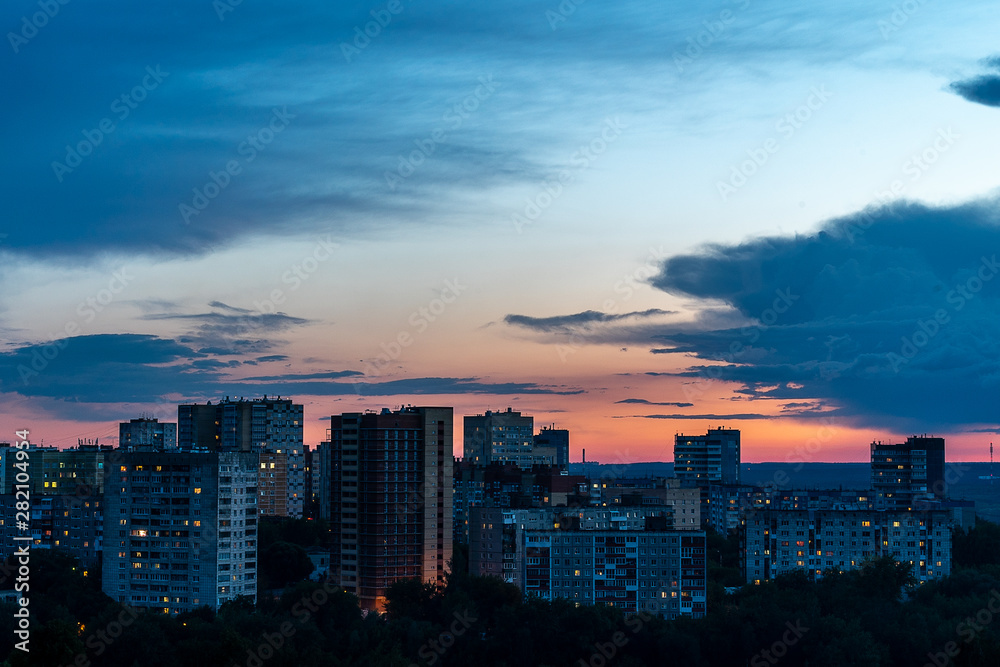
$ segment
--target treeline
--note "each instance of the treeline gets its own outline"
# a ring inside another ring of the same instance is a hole
[[[412,580],[391,587],[386,615],[360,613],[355,597],[309,581],[293,584],[276,600],[264,595],[256,607],[244,601],[227,604],[216,613],[205,609],[171,618],[151,613],[132,614],[102,594],[97,576],[84,577],[72,558],[57,552],[33,552],[31,659],[13,648],[13,606],[0,609],[0,656],[8,655],[8,665],[159,667],[233,667],[296,667],[353,665],[401,667],[412,665],[558,666],[633,667],[648,665],[709,666],[772,665],[920,667],[924,665],[1000,666],[1000,526],[983,522],[967,534],[956,534],[954,547],[956,566],[952,577],[913,588],[909,566],[882,559],[851,573],[829,575],[814,584],[802,576],[788,576],[726,596],[721,588],[733,578],[734,541],[715,538],[710,544],[709,563],[713,586],[708,617],[699,620],[626,617],[614,609],[522,598],[517,589],[498,580],[468,576],[462,550],[456,553],[455,571],[441,592]],[[288,543],[288,535],[279,535],[274,543]]]

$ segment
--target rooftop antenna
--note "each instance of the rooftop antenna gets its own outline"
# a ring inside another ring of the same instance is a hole
[[[985,475],[979,477],[980,480],[989,480],[991,488],[993,486],[994,474],[994,451],[993,444],[991,441],[990,446],[990,475],[987,476]]]

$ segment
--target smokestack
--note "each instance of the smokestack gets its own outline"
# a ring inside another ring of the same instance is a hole
[[[582,450],[582,463],[586,464],[586,451],[584,447]]]

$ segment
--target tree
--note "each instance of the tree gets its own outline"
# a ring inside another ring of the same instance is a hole
[[[304,548],[298,545],[287,542],[279,541],[269,546],[262,552],[259,560],[260,566],[260,574],[263,580],[262,586],[269,588],[283,588],[288,585],[305,579],[311,574],[314,568],[313,564]]]
[[[1000,564],[1000,525],[978,517],[976,525],[967,531],[957,528],[953,534],[953,563],[959,567],[974,567],[993,564]]]

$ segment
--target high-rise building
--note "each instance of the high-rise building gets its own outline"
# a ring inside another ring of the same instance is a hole
[[[304,509],[304,517],[312,519],[319,518],[320,514],[319,506],[322,471],[321,473],[322,464],[321,460],[324,447],[329,445],[324,442],[312,448],[304,444],[305,478]]]
[[[279,453],[273,450],[266,448],[260,452],[259,459],[258,490],[258,511],[261,516],[288,516],[287,498],[288,480],[288,466],[287,455],[283,452]]]
[[[34,446],[29,447],[30,464],[27,468],[32,495],[96,496],[103,493],[105,456],[114,449],[110,445],[82,444],[73,448],[63,449]],[[0,443],[0,479],[3,485],[3,493],[12,493],[16,473],[21,472],[13,467],[17,461],[16,450],[7,443]]]
[[[37,549],[61,549],[76,557],[85,569],[98,563],[102,552],[104,523],[103,518],[103,495],[78,496],[63,494],[32,494],[30,498],[30,517],[28,532],[31,536],[31,547]],[[13,494],[2,494],[0,498],[0,560],[12,556],[24,543],[18,540],[26,534],[19,526],[17,513],[24,514],[17,507],[24,497]]]
[[[698,618],[706,614],[706,535],[700,531],[674,531],[669,528],[669,511],[653,508],[606,508],[566,509],[552,508],[505,510],[501,508],[477,507],[471,511],[469,561],[470,573],[480,576],[496,576],[516,585],[524,592],[546,599],[565,598],[577,604],[614,606],[628,613],[649,613],[669,618],[684,616]]]
[[[947,510],[911,511],[892,511],[865,509],[821,509],[817,510],[751,509],[745,515],[742,540],[745,577],[748,583],[760,583],[781,574],[797,570],[805,572],[811,580],[818,578],[827,570],[846,571],[858,568],[867,560],[888,555],[912,565],[912,573],[920,582],[945,576],[951,573],[951,541],[954,522],[952,512]]]
[[[177,423],[160,422],[155,418],[140,418],[120,423],[119,428],[119,447],[130,449],[149,448],[160,450],[177,449]]]
[[[276,456],[284,456],[287,466],[284,505],[281,515],[302,518],[305,493],[305,463],[303,445],[303,408],[301,404],[294,404],[291,399],[265,397],[258,399],[226,399],[216,404],[179,405],[178,410],[178,446],[184,450],[233,451],[253,452],[260,455],[266,452],[268,468]],[[266,491],[269,487],[267,480],[262,478],[261,490]],[[262,506],[270,512],[273,505],[266,501]]]
[[[533,443],[536,451],[540,448],[554,448],[556,456],[554,464],[558,466],[568,466],[569,462],[569,431],[566,429],[557,429],[553,427],[543,427],[540,432],[533,436]]]
[[[19,526],[19,519],[23,518],[25,497],[17,494],[18,488],[26,482],[30,491],[28,501],[30,505],[28,531],[34,548],[60,548],[76,556],[85,568],[98,562],[102,548],[105,457],[112,447],[84,443],[75,448],[62,450],[52,447],[29,446],[27,454],[31,463],[23,470],[16,467],[18,449],[0,442],[0,559],[13,554],[23,543],[17,539],[26,534]],[[18,474],[23,475],[18,483]]]
[[[244,595],[256,600],[257,574],[257,503],[258,457],[251,452],[225,451],[208,452],[142,451],[122,453],[106,477],[102,587],[105,594],[128,605],[173,614],[207,605],[216,609],[224,602]]]
[[[358,596],[363,608],[381,610],[384,606],[386,588],[396,581],[413,577],[438,585],[443,584],[452,551],[453,408],[447,407],[405,407],[395,411],[348,413],[331,417],[330,443],[322,458],[324,475],[329,471],[329,509],[324,513],[330,518],[332,536],[331,573],[336,584]]]
[[[676,435],[674,447],[674,473],[677,478],[692,485],[706,487],[710,483],[738,484],[740,480],[740,431],[736,429],[712,428],[703,436]]]
[[[535,465],[555,465],[558,457],[557,446],[539,446],[536,450],[534,432],[533,417],[525,416],[509,407],[505,412],[486,411],[484,414],[464,417],[464,437],[463,460],[478,465],[488,465],[492,463],[511,463],[521,468],[529,468]]]
[[[910,436],[904,444],[871,443],[871,481],[877,507],[889,509],[911,509],[917,501],[935,498],[942,499],[947,498],[947,486],[945,476],[945,438],[922,436]]]

